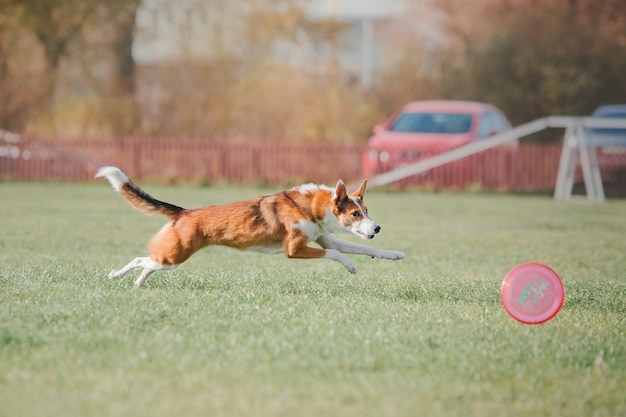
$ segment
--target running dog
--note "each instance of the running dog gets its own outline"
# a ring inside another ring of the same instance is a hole
[[[348,194],[344,183],[340,179],[334,189],[323,185],[307,184],[274,194],[262,196],[249,200],[192,209],[187,209],[155,199],[137,186],[117,167],[106,166],[99,169],[95,177],[105,177],[114,189],[118,192],[134,207],[148,214],[159,214],[167,216],[170,220],[148,243],[149,257],[136,257],[122,269],[110,271],[109,278],[121,278],[133,270],[143,269],[133,285],[139,288],[154,271],[175,269],[201,248],[211,245],[222,245],[242,250],[248,250],[266,253],[284,253],[289,258],[320,258],[331,259],[340,263],[351,273],[357,273],[356,265],[344,254],[356,254],[391,260],[399,260],[405,258],[402,252],[383,250],[334,238],[335,233],[353,233],[364,239],[373,239],[382,228],[370,218],[363,200],[367,184],[366,179],[354,193]],[[307,246],[310,241],[316,242],[321,248]]]

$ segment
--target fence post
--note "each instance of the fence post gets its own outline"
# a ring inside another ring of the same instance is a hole
[[[573,122],[567,126],[564,137],[555,188],[554,199],[558,201],[562,201],[570,198],[574,180],[575,169],[577,160],[577,155],[575,151],[577,145],[575,136]]]
[[[562,201],[571,198],[575,176],[576,164],[580,158],[581,167],[587,196],[590,200],[601,202],[605,200],[603,185],[595,148],[589,147],[586,141],[585,131],[582,122],[580,118],[575,118],[567,127],[562,150],[554,196],[555,200]]]
[[[130,145],[131,153],[131,158],[132,164],[135,174],[138,179],[142,179],[143,175],[141,163],[142,145],[141,141],[131,137],[131,147]]]
[[[580,153],[581,165],[587,196],[590,200],[602,202],[605,198],[603,189],[601,176],[598,165],[596,152],[595,148],[590,148],[587,143],[584,128],[581,121],[577,118],[576,133],[578,141],[578,148]]]

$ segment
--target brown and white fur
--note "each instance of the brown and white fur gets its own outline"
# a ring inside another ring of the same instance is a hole
[[[175,269],[201,248],[211,245],[223,245],[242,250],[249,250],[267,253],[284,253],[289,258],[324,258],[339,261],[350,273],[356,273],[357,267],[345,254],[356,254],[391,260],[404,259],[403,252],[387,251],[334,238],[335,233],[353,233],[365,239],[372,239],[382,229],[369,216],[363,198],[366,190],[367,180],[352,194],[348,194],[344,183],[339,179],[335,188],[311,184],[307,184],[274,194],[262,196],[249,200],[192,209],[186,209],[157,200],[139,188],[117,167],[104,167],[98,170],[96,177],[105,177],[115,189],[134,207],[148,214],[163,214],[171,220],[152,238],[148,245],[149,257],[136,257],[122,269],[110,271],[109,278],[121,278],[133,270],[144,269],[133,285],[141,286],[154,271]],[[307,246],[310,241],[316,242],[321,248]]]

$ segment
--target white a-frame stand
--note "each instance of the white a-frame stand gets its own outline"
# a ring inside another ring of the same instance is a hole
[[[574,182],[577,163],[580,161],[587,198],[592,201],[601,202],[605,200],[605,195],[597,157],[597,152],[595,148],[588,146],[585,134],[585,130],[581,119],[575,117],[566,129],[559,166],[555,190],[554,199],[561,201],[571,199]]]

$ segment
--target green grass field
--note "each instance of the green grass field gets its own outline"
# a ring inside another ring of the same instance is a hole
[[[395,262],[353,256],[360,272],[353,276],[336,262],[294,260],[221,248],[206,248],[176,271],[155,273],[139,291],[131,286],[136,274],[117,282],[106,278],[108,272],[145,253],[145,243],[166,218],[148,217],[131,208],[103,181],[90,184],[0,183],[0,416],[569,416],[626,416],[626,201],[556,203],[550,197],[372,191],[366,198],[372,216],[384,229],[369,245],[407,252],[406,260]],[[499,303],[499,288],[506,271],[527,260],[547,263],[563,277],[567,297],[561,313],[544,325],[523,325],[510,318]],[[186,188],[144,186],[153,196],[188,207],[225,202],[271,191],[266,189]]]

